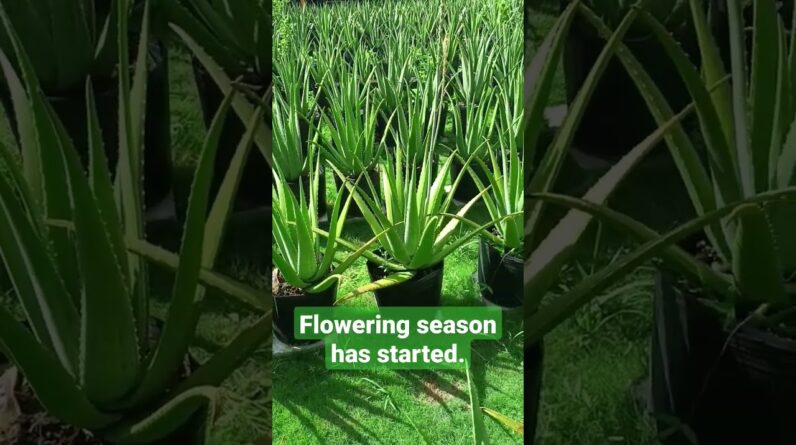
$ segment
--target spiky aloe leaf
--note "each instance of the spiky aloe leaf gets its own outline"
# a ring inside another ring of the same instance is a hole
[[[78,361],[79,315],[56,269],[45,244],[41,241],[4,176],[0,174],[0,254],[36,338],[57,358],[65,369],[74,376],[78,376]]]
[[[119,156],[115,180],[115,191],[116,201],[124,231],[125,238],[140,239],[145,238],[142,174],[143,165],[142,140],[144,133],[142,126],[143,118],[139,115],[143,112],[148,71],[146,64],[149,23],[149,2],[146,0],[141,34],[131,89],[131,70],[129,56],[129,22],[130,0],[116,0],[118,4],[116,21],[118,33],[115,37],[119,56],[118,75],[118,128]],[[139,343],[143,353],[148,353],[149,334],[149,313],[148,272],[141,258],[130,255],[128,259],[130,289]]]
[[[665,139],[677,167],[680,173],[689,196],[697,212],[702,213],[714,210],[718,204],[711,178],[702,163],[701,157],[682,126],[675,126]],[[674,115],[663,93],[627,46],[621,44],[617,51],[618,58],[630,75],[659,126],[670,120]],[[726,234],[720,224],[705,229],[707,235],[720,257],[726,260],[730,259],[730,249]],[[612,32],[594,13],[586,8],[580,8],[581,15],[596,29],[603,39],[609,39]]]
[[[194,39],[183,30],[175,25],[170,26],[186,44],[208,72],[224,94],[228,94],[233,88],[233,81],[225,74],[223,70],[204,50]],[[255,142],[269,165],[272,165],[272,137],[270,128],[266,125],[258,125],[255,137]],[[237,97],[233,103],[233,108],[241,120],[245,123],[249,120],[254,112],[254,107],[250,104],[242,97]]]
[[[470,399],[470,410],[473,433],[473,445],[489,445],[489,440],[484,422],[483,415],[481,411],[480,402],[478,394],[478,389],[472,377],[471,367],[471,363],[468,362],[465,369],[467,380],[469,397]]]
[[[213,168],[223,126],[235,93],[231,91],[224,100],[211,125],[199,158],[189,200],[180,256],[180,263],[177,272],[171,302],[161,336],[144,378],[131,400],[136,404],[156,396],[161,392],[186,353],[198,321],[198,304],[202,297],[197,292],[197,284],[201,269],[207,211]]]
[[[384,289],[407,281],[416,275],[414,272],[397,272],[378,280],[360,287],[339,298],[335,301],[335,305],[339,305],[343,302],[368,292]]]
[[[215,416],[215,412],[220,400],[220,392],[217,388],[205,386],[193,388],[176,395],[154,412],[149,413],[142,417],[124,421],[103,433],[103,437],[118,445],[145,445],[155,443],[173,433],[194,416],[202,414],[201,410],[206,410],[206,421],[202,427],[207,428],[210,422]]]
[[[767,190],[769,185],[769,160],[771,145],[774,140],[774,125],[776,120],[777,108],[780,44],[784,44],[781,38],[781,27],[776,5],[774,1],[755,1],[754,10],[752,64],[750,90],[751,130],[751,150],[756,190]]]
[[[120,416],[103,413],[93,406],[86,396],[78,386],[75,379],[54,356],[51,352],[44,348],[40,342],[2,307],[0,307],[0,349],[20,370],[36,393],[36,397],[49,414],[70,424],[89,429],[103,428],[115,422]]]
[[[74,236],[82,282],[81,303],[80,360],[80,382],[89,398],[100,406],[108,404],[128,392],[138,378],[139,366],[138,344],[132,310],[123,272],[117,259],[117,251],[109,235],[74,147],[68,145],[63,147],[60,158],[56,164],[64,170],[67,180],[64,185],[69,194],[73,208]],[[69,140],[66,131],[53,115],[53,120],[63,140]]]
[[[71,216],[70,200],[66,191],[62,186],[65,180],[64,173],[57,165],[57,160],[60,155],[59,151],[63,145],[50,120],[50,106],[45,100],[36,74],[19,38],[4,9],[0,6],[0,15],[7,34],[12,43],[23,83],[10,84],[14,88],[20,88],[24,90],[12,95],[12,99],[21,100],[26,103],[18,104],[15,109],[22,110],[24,116],[29,109],[33,127],[24,130],[34,132],[30,135],[37,140],[39,145],[30,154],[40,157],[32,162],[38,171],[30,170],[31,177],[27,177],[36,193],[40,193],[41,203],[43,207],[43,218],[70,220]],[[70,295],[77,302],[80,286],[74,248],[67,232],[58,228],[53,228],[48,235],[58,264],[58,269]],[[6,77],[13,82],[18,78],[13,75]]]
[[[267,312],[270,308],[271,299],[266,292],[258,291],[246,285],[207,269],[202,268],[199,275],[199,281],[204,286],[215,290],[233,299],[238,303],[249,309],[260,312]],[[152,263],[175,271],[179,269],[180,260],[178,255],[143,240],[127,240],[127,249]]]
[[[788,303],[784,287],[781,267],[775,241],[770,224],[763,209],[757,205],[743,205],[736,213],[737,227],[732,266],[733,273],[738,287],[738,297],[737,306],[743,311],[753,311],[763,304],[768,304],[774,307],[781,307]]]
[[[237,369],[272,335],[272,315],[270,311],[260,317],[252,326],[248,327],[236,336],[234,340],[219,351],[215,352],[212,358],[203,364],[185,380],[173,390],[177,394],[201,386],[216,386],[221,384],[231,373]]]
[[[796,187],[763,193],[704,214],[676,228],[664,235],[650,234],[647,241],[640,247],[620,260],[613,263],[582,281],[568,292],[551,303],[540,308],[536,313],[526,316],[525,325],[525,342],[527,346],[534,345],[548,332],[604,290],[635,268],[647,261],[662,254],[681,239],[715,221],[730,216],[739,208],[746,204],[758,204],[770,202],[791,202],[796,200]],[[590,213],[599,218],[610,218],[616,213],[605,207],[567,196],[551,194],[538,194],[533,197],[558,202],[569,207]],[[701,280],[700,269],[684,270],[696,279]],[[631,232],[642,234],[645,230],[627,229]],[[721,292],[722,288],[712,289]]]
[[[482,411],[488,416],[503,426],[518,434],[523,435],[524,433],[524,426],[522,422],[511,418],[499,412],[492,409],[485,407],[481,407]]]
[[[260,123],[264,112],[264,106],[259,106],[251,117],[246,126],[247,130],[238,145],[214,201],[206,222],[204,248],[202,255],[203,267],[210,268],[214,266],[216,258],[224,237],[226,225],[235,203],[235,198],[254,139],[257,132],[257,127]]]
[[[572,250],[581,237],[592,220],[592,215],[577,211],[570,211],[549,233],[528,256],[524,269],[525,310],[529,313],[534,312],[570,256]],[[690,114],[694,105],[689,105],[684,110],[654,132],[625,155],[606,172],[589,190],[583,198],[589,201],[600,204],[605,202],[624,179],[634,168],[675,126],[679,126],[682,119]]]

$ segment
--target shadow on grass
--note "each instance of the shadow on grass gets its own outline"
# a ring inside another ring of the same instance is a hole
[[[355,409],[367,411],[369,416],[376,417],[399,424],[410,426],[399,414],[390,409],[388,404],[384,402],[383,395],[366,384],[361,385],[347,380],[335,377],[335,373],[326,370],[321,356],[316,353],[310,355],[305,355],[275,360],[274,374],[281,381],[275,385],[274,402],[279,404],[287,410],[321,443],[325,443],[328,439],[319,427],[318,419],[336,428],[346,436],[349,443],[370,444],[380,437],[379,433],[356,418],[351,411]],[[356,371],[361,380],[368,379],[385,383],[391,377],[368,371]]]

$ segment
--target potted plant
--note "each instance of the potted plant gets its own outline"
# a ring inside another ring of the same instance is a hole
[[[790,67],[785,27],[773,2],[754,2],[751,66],[747,64],[744,19],[740,4],[728,2],[731,83],[726,89],[715,85],[727,77],[701,3],[691,1],[692,22],[700,37],[702,76],[661,23],[648,13],[641,13],[644,24],[664,48],[693,97],[710,161],[701,164],[691,142],[679,129],[668,142],[700,217],[662,236],[639,223],[599,206],[574,202],[558,197],[545,197],[596,215],[645,241],[641,248],[582,283],[533,318],[529,334],[534,338],[587,301],[612,278],[658,255],[688,280],[661,279],[655,299],[655,332],[651,354],[652,404],[655,415],[676,419],[689,431],[675,430],[667,443],[681,443],[693,436],[701,443],[791,443],[795,437],[789,415],[794,411],[792,386],[794,342],[792,332],[793,295],[790,282],[794,268],[789,227],[794,210],[793,164],[790,160],[793,114],[789,105],[795,97],[791,83],[784,74]],[[660,120],[670,113],[662,92],[642,71],[634,71],[634,80],[640,87],[652,113]],[[693,254],[673,245],[701,229],[707,248]],[[622,52],[619,60],[633,70],[641,65],[631,52]],[[659,420],[659,427],[672,427]]]
[[[232,2],[171,0],[159,4],[164,15],[171,24],[192,40],[189,46],[194,54],[194,72],[205,122],[208,126],[230,86],[250,92],[250,98],[260,98],[272,87],[272,3],[259,0],[244,0]],[[237,198],[239,211],[268,205],[268,196],[263,190],[262,174],[270,174],[269,155],[263,151],[265,134],[256,141],[262,155],[250,154]],[[238,142],[242,138],[250,112],[241,114],[241,105],[235,105],[237,116],[229,116],[222,135],[222,147],[217,158],[217,171],[222,172],[227,170]],[[266,110],[263,126],[268,127],[271,117],[270,110]],[[201,47],[202,57],[198,57],[195,46]],[[216,181],[214,190],[220,186]],[[270,129],[261,130],[270,133]]]
[[[305,198],[309,200],[310,182],[310,160],[314,158],[315,144],[302,141],[317,140],[316,126],[307,126],[300,116],[299,110],[286,101],[279,90],[274,97],[272,111],[273,115],[272,120],[273,131],[272,135],[274,143],[272,157],[274,168],[279,174],[279,178],[290,186],[295,194],[299,195],[299,184],[303,185],[302,190],[306,194]],[[320,218],[326,213],[325,204],[325,185],[323,169],[319,167],[320,179],[318,187],[318,200],[317,205]]]
[[[376,178],[379,158],[380,147],[384,145],[384,135],[381,141],[375,141],[376,122],[379,106],[372,102],[372,90],[367,85],[375,72],[371,70],[363,80],[359,79],[364,73],[357,69],[350,71],[342,68],[338,73],[339,85],[331,85],[329,92],[329,108],[322,111],[321,121],[327,130],[322,136],[322,156],[338,171],[343,174],[342,178],[334,177],[337,188],[343,195],[347,195],[344,183],[354,183],[362,175]],[[361,216],[360,208],[354,207],[351,211],[351,216]]]
[[[37,156],[46,173],[28,172],[7,152],[1,149],[5,175],[0,175],[0,254],[26,318],[23,325],[4,307],[0,307],[0,351],[18,368],[47,414],[73,427],[86,430],[107,443],[203,443],[221,396],[217,388],[270,334],[270,312],[265,303],[265,315],[201,366],[184,367],[199,316],[200,284],[259,302],[264,295],[210,271],[223,230],[223,217],[229,200],[215,201],[210,221],[205,221],[213,159],[224,114],[228,111],[231,97],[226,100],[203,147],[191,194],[180,258],[144,241],[142,186],[134,159],[140,159],[143,144],[142,89],[131,89],[130,66],[125,56],[119,59],[119,151],[120,159],[115,188],[105,161],[99,121],[91,82],[85,87],[89,141],[88,176],[63,125],[47,103],[30,62],[4,11],[0,15],[22,73],[18,75],[6,54],[0,50],[0,62],[13,99],[18,121],[30,122],[22,156]],[[177,271],[172,298],[160,331],[151,328],[146,259],[168,265]],[[146,80],[145,50],[140,50],[132,84],[140,85]],[[127,14],[118,14],[118,48],[127,49]],[[149,8],[146,4],[139,49],[147,48]],[[47,199],[36,200],[41,192]],[[121,11],[129,5],[122,0]]]
[[[405,35],[397,35],[395,40],[386,46],[386,52],[383,63],[377,66],[376,85],[375,94],[380,104],[376,125],[376,139],[380,140],[383,136],[387,147],[395,147],[395,122],[391,119],[396,111],[400,111],[408,94],[407,76],[411,60],[408,40]]]
[[[320,228],[317,213],[317,193],[320,179],[317,156],[309,183],[310,192],[305,192],[303,183],[299,183],[299,192],[295,193],[285,181],[277,180],[273,185],[273,213],[272,217],[273,237],[272,260],[275,267],[272,273],[273,302],[275,311],[273,322],[275,333],[280,340],[291,345],[302,345],[308,341],[297,340],[294,335],[294,312],[297,307],[331,306],[336,303],[338,286],[342,273],[375,242],[375,237],[360,247],[343,241],[341,236],[352,199],[351,195],[344,199],[344,194],[338,194],[329,215],[327,232]],[[353,251],[341,261],[335,259],[342,247]],[[279,180],[279,173],[275,173]]]
[[[431,150],[425,150],[423,161],[417,169],[408,159],[399,145],[394,153],[388,153],[379,173],[378,181],[381,185],[381,192],[377,193],[374,181],[367,177],[363,177],[367,184],[361,187],[346,183],[362,212],[364,218],[379,241],[379,251],[377,255],[369,255],[367,265],[372,281],[390,280],[396,278],[395,285],[375,291],[376,299],[380,306],[435,306],[440,305],[444,262],[446,256],[496,222],[490,222],[481,226],[465,218],[468,211],[477,201],[481,195],[475,197],[454,214],[449,213],[454,195],[445,192],[444,183],[450,172],[453,157],[448,158],[434,173]],[[462,221],[473,229],[454,240],[453,236]],[[453,182],[454,190],[461,179],[463,172]]]
[[[580,205],[575,210],[568,211],[560,220],[546,221],[544,217],[545,203],[555,183],[591,96],[612,57],[616,55],[623,57],[622,40],[640,12],[635,8],[630,10],[615,29],[611,30],[587,7],[581,4],[571,3],[562,13],[525,69],[525,110],[520,132],[516,137],[524,140],[525,213],[524,228],[524,265],[525,357],[527,410],[526,425],[530,433],[526,437],[534,437],[542,377],[544,335],[564,320],[575,310],[567,296],[561,297],[562,303],[542,306],[542,301],[549,293],[576,246],[593,219],[593,215],[581,209],[604,203],[627,175],[662,140],[683,131],[679,124],[693,109],[693,104],[676,114],[670,111],[662,114],[660,126],[606,171],[580,199],[556,194],[557,201]],[[570,110],[550,142],[545,145],[545,108],[549,101],[555,75],[561,59],[570,26],[577,15],[588,18],[601,27],[601,34],[607,41],[579,92],[569,105]],[[624,275],[618,273],[610,276],[604,283],[607,287]],[[586,293],[590,298],[594,293]]]
[[[467,158],[473,155],[484,160],[488,159],[485,148],[487,144],[493,136],[495,121],[496,96],[494,92],[495,83],[501,69],[496,63],[498,55],[494,39],[491,35],[466,28],[459,38],[459,70],[453,76],[453,93],[451,97],[453,104],[453,127],[451,137],[451,143],[462,157]],[[476,189],[474,181],[467,174],[457,192],[457,200],[465,202],[480,191]],[[454,175],[463,169],[461,160],[455,160],[453,167]],[[482,183],[487,182],[487,178],[481,175],[480,179]],[[480,174],[480,170],[476,168],[476,174]],[[483,13],[474,15],[482,16]]]
[[[438,126],[442,120],[434,118],[443,106],[439,98],[440,84],[436,76],[427,76],[416,89],[405,94],[401,103],[393,110],[391,131],[395,140],[395,147],[400,147],[402,151],[402,157],[418,170],[425,159],[425,151],[432,151],[431,163],[433,168],[438,164],[439,154],[435,152],[440,140],[441,130]]]
[[[86,79],[91,78],[109,165],[113,170],[118,159],[117,122],[114,110],[118,107],[117,64],[119,51],[113,38],[102,38],[114,35],[119,2],[70,2],[58,5],[39,0],[21,3],[5,0],[0,3],[9,21],[19,34],[21,44],[31,59],[31,63],[49,104],[58,115],[67,132],[72,139],[84,164],[88,157],[87,108],[84,91]],[[173,212],[167,199],[172,190],[172,175],[170,131],[168,56],[166,46],[153,41],[148,48],[149,81],[146,96],[146,134],[144,156],[144,174],[151,179],[147,182],[146,205],[151,211],[163,205],[168,214]],[[0,85],[0,98],[10,120],[11,128],[18,140],[25,137],[19,130],[10,89],[7,85]],[[9,37],[4,32],[0,34],[0,47],[19,69]],[[143,2],[135,2],[128,10],[132,18],[140,19]],[[61,26],[52,26],[46,17],[58,17]],[[161,218],[153,212],[148,217]],[[137,33],[135,26],[130,32]]]
[[[505,107],[497,112],[501,122],[498,139],[497,147],[488,147],[489,164],[476,157],[478,168],[487,179],[482,183],[477,174],[471,172],[472,178],[478,190],[489,190],[482,198],[492,220],[499,221],[490,231],[483,233],[480,239],[477,272],[477,278],[483,300],[488,304],[494,304],[506,309],[516,309],[521,307],[523,302],[522,284],[523,266],[522,252],[524,235],[522,215],[524,204],[524,191],[523,161],[520,156],[517,136],[522,118],[521,109],[512,107],[513,96],[505,96]],[[522,91],[520,86],[507,93],[521,97]],[[522,79],[518,73],[517,78]]]

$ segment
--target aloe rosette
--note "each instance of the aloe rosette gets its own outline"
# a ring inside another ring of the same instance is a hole
[[[4,52],[0,52],[0,64],[13,97],[22,144],[22,165],[2,146],[0,153],[8,175],[0,175],[0,254],[30,328],[14,318],[6,307],[0,308],[0,350],[18,367],[48,414],[70,425],[88,430],[112,443],[149,444],[170,436],[196,418],[204,425],[194,436],[201,444],[220,401],[219,384],[271,335],[270,300],[265,294],[212,271],[244,154],[250,149],[255,134],[249,131],[240,144],[236,159],[206,220],[212,167],[223,120],[233,99],[230,94],[216,117],[203,146],[189,201],[180,256],[144,241],[141,168],[143,99],[146,88],[146,53],[150,8],[146,5],[133,79],[126,56],[119,61],[120,160],[113,179],[106,165],[91,85],[86,85],[90,161],[86,175],[69,137],[43,96],[31,64],[4,10],[0,15],[21,71],[19,76]],[[263,314],[260,318],[188,375],[177,375],[195,335],[200,303],[208,286],[241,300]],[[149,307],[148,265],[151,261],[177,271],[171,302],[163,319],[160,334],[149,336],[153,315]],[[117,44],[119,54],[128,54],[127,1],[119,3]]]

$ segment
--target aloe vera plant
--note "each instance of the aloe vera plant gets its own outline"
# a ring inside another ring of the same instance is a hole
[[[323,136],[322,153],[325,158],[348,178],[355,178],[359,175],[376,167],[380,143],[376,138],[376,121],[379,105],[373,102],[372,90],[366,86],[371,81],[374,71],[364,72],[358,69],[338,71],[339,85],[333,85],[329,90],[329,107],[322,111],[322,121],[328,130]]]
[[[435,173],[432,161],[432,151],[425,150],[423,161],[418,169],[399,148],[393,153],[388,153],[379,173],[378,183],[382,193],[376,193],[375,184],[368,176],[363,179],[368,183],[360,188],[371,192],[366,194],[352,184],[347,184],[362,212],[365,219],[378,239],[386,258],[376,261],[381,265],[392,271],[416,271],[428,268],[442,262],[446,256],[478,234],[482,230],[493,225],[498,221],[492,221],[480,226],[465,217],[486,190],[472,199],[455,213],[451,213],[453,194],[445,191],[445,182],[450,173],[453,157],[446,159]],[[461,222],[470,227],[470,232],[454,239],[454,235]],[[457,187],[464,172],[453,179],[452,190]]]
[[[314,145],[308,143],[308,139],[313,137],[312,133],[315,128],[302,119],[297,108],[292,106],[278,93],[274,96],[272,121],[273,131],[273,164],[281,179],[290,182],[296,182],[309,171],[309,159],[313,158]]]
[[[271,88],[272,52],[271,3],[260,0],[251,0],[231,2],[210,0],[195,2],[182,2],[177,0],[162,2],[160,6],[169,23],[169,28],[183,41],[224,96],[235,88],[250,93],[233,98],[232,107],[241,122],[248,124],[256,108],[251,96],[269,95]],[[263,122],[255,131],[255,143],[264,159],[272,166],[271,139],[271,127]],[[270,115],[270,110],[266,109],[265,117]]]
[[[572,312],[558,313],[556,317],[551,317],[549,312],[538,313],[539,305],[568,259],[575,245],[594,218],[592,214],[581,211],[570,211],[546,233],[541,222],[544,209],[544,200],[539,198],[551,192],[577,127],[592,94],[611,57],[615,54],[622,59],[628,53],[621,40],[639,16],[640,8],[632,8],[612,32],[593,11],[578,2],[573,2],[562,14],[526,69],[526,111],[522,126],[525,145],[525,169],[525,274],[526,345],[533,345],[547,332],[567,317]],[[560,58],[569,27],[578,13],[600,26],[607,43],[591,70],[578,94],[570,105],[567,116],[550,144],[534,164],[544,124],[544,108],[550,93],[557,62]],[[693,111],[694,103],[676,114],[670,110],[660,119],[658,128],[629,152],[596,181],[581,199],[569,198],[573,202],[586,202],[603,204],[626,176],[661,140],[679,137],[682,128],[678,123]],[[643,67],[633,66],[633,68],[643,72]],[[621,275],[614,275],[610,280],[617,280]],[[721,86],[712,85],[711,91]]]
[[[117,57],[117,49],[113,39],[116,22],[116,12],[119,6],[119,1],[100,1],[88,0],[52,3],[45,1],[18,2],[6,0],[0,2],[10,21],[19,32],[20,43],[29,56],[31,63],[43,89],[50,94],[69,93],[82,90],[87,74],[98,80],[111,81]],[[9,55],[14,53],[11,40],[3,33],[0,37],[0,48]],[[57,17],[59,26],[54,26],[42,17]]]
[[[701,70],[692,65],[661,23],[648,13],[641,13],[643,23],[665,48],[693,97],[708,155],[704,163],[683,129],[677,126],[666,139],[698,215],[696,219],[663,236],[627,217],[600,206],[576,203],[558,196],[539,197],[564,203],[600,217],[644,241],[644,245],[623,259],[580,285],[532,318],[531,338],[537,338],[604,288],[616,274],[626,271],[655,256],[660,256],[702,286],[708,295],[729,303],[735,309],[728,314],[738,322],[749,316],[777,319],[786,326],[791,324],[777,317],[794,305],[793,296],[787,290],[796,262],[792,254],[794,239],[789,228],[793,220],[794,88],[788,73],[793,69],[794,43],[789,39],[773,2],[754,2],[751,64],[747,64],[745,28],[741,9],[736,2],[727,2],[730,29],[731,59],[722,62],[700,1],[690,1],[693,23],[698,33],[702,58]],[[634,54],[622,48],[618,53],[621,61],[631,72],[651,111],[659,122],[669,119],[672,113],[664,97],[639,66]],[[702,229],[717,259],[716,267],[710,267],[673,244],[685,235]],[[607,31],[593,14],[586,16],[603,35]],[[727,77],[726,66],[732,78],[730,86],[720,82]],[[770,325],[764,320],[761,324],[776,329],[782,326]]]
[[[185,31],[201,44],[214,61],[222,66],[226,74],[233,79],[241,76],[260,85],[269,85],[271,77],[272,51],[272,30],[271,3],[263,0],[246,0],[233,2],[221,0],[177,1],[164,2],[161,6],[171,22]]]
[[[344,228],[346,216],[352,200],[352,195],[338,194],[329,216],[328,231],[324,231],[319,224],[317,208],[318,192],[320,176],[316,157],[309,183],[310,190],[307,194],[300,183],[298,193],[288,187],[283,180],[276,180],[272,188],[273,204],[272,224],[274,231],[273,263],[287,283],[310,294],[318,293],[337,285],[343,272],[374,243],[374,239],[360,247],[356,247],[344,260],[338,261],[335,256],[344,248],[351,248],[350,243],[341,244],[341,235]]]
[[[270,335],[270,313],[267,295],[211,271],[221,239],[239,168],[231,170],[219,199],[213,205],[207,220],[209,185],[222,120],[233,98],[229,95],[204,143],[192,189],[179,257],[144,241],[141,168],[143,96],[147,82],[145,61],[149,24],[149,7],[146,3],[133,79],[125,56],[119,60],[120,160],[112,181],[104,156],[90,81],[86,86],[90,140],[88,176],[84,171],[70,138],[42,95],[36,73],[4,11],[0,15],[20,69],[18,74],[5,52],[0,50],[0,64],[11,91],[23,141],[21,166],[4,147],[0,147],[0,158],[9,175],[0,175],[0,254],[30,328],[14,318],[6,307],[0,307],[0,350],[18,367],[48,414],[70,425],[87,430],[112,443],[153,443],[169,437],[196,418],[202,425],[191,437],[201,444],[221,397],[217,386]],[[265,313],[190,375],[179,374],[196,330],[200,302],[207,286],[254,303]],[[148,302],[147,264],[150,260],[177,270],[173,294],[159,335],[149,335],[153,319]],[[119,54],[128,54],[128,1],[119,1],[115,40]],[[251,131],[240,145],[240,154],[249,150],[254,136]]]

